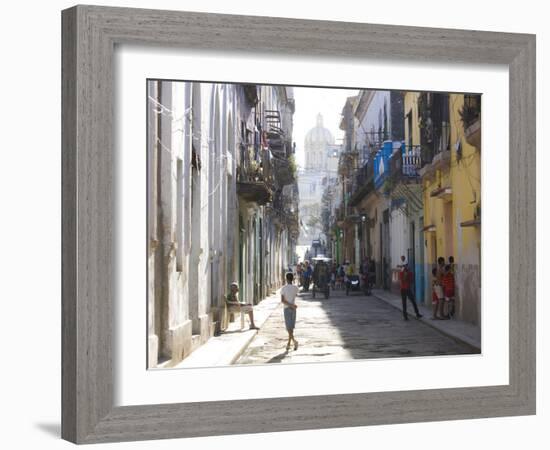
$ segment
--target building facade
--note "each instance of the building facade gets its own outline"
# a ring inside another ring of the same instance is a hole
[[[425,259],[426,273],[436,264],[439,257],[443,257],[447,264],[451,256],[455,259],[456,301],[458,316],[464,320],[479,325],[480,321],[481,281],[480,269],[481,255],[481,198],[480,113],[480,96],[457,94],[422,94],[417,97],[421,120],[432,125],[420,137],[420,141],[426,150],[424,156],[425,164],[420,172],[423,185]],[[431,276],[426,276],[426,285],[431,281]],[[428,302],[428,294],[423,298]]]
[[[367,256],[376,266],[376,286],[398,292],[400,264],[402,256],[414,272],[414,290],[417,300],[432,305],[432,270],[441,256],[448,264],[450,256],[454,258],[457,318],[480,325],[481,171],[481,97],[477,95],[363,90],[357,97],[349,98],[343,108],[341,128],[345,131],[345,145],[339,161],[339,177],[337,185],[333,186],[334,198],[330,215],[333,245],[338,261],[360,262]]]
[[[324,232],[321,219],[323,193],[330,180],[336,176],[337,163],[340,147],[334,143],[334,138],[330,130],[324,127],[322,114],[317,114],[316,126],[309,130],[304,140],[305,166],[300,170],[299,179],[300,205],[299,204],[301,226],[300,245],[310,246],[314,240],[318,240],[324,237]]]
[[[288,265],[298,234],[296,177],[293,171],[292,118],[294,103],[291,89],[286,87],[206,83],[150,81],[148,85],[148,246],[148,367],[174,366],[220,330],[225,320],[225,296],[232,281],[239,282],[241,300],[256,304],[281,284],[283,268]],[[295,187],[283,192],[287,186]]]

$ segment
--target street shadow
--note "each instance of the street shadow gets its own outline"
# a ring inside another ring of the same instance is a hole
[[[331,290],[328,300],[321,296],[313,297],[310,292],[299,292],[299,302],[303,304],[298,308],[297,331],[304,341],[312,342],[315,349],[334,348],[335,338],[349,359],[371,359],[382,358],[473,354],[479,353],[432,328],[416,320],[403,321],[402,311],[373,296],[367,296],[360,292],[352,292],[347,296],[344,290]],[[315,308],[320,307],[323,311],[323,315],[309,314],[306,308]]]
[[[277,355],[271,358],[267,361],[268,365],[270,363],[281,363],[284,358],[288,355],[288,351],[284,351],[284,352]]]
[[[36,428],[51,436],[57,438],[61,438],[61,424],[59,423],[37,423],[39,424],[35,424]]]

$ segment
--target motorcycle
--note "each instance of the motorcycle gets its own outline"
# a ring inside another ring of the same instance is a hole
[[[347,276],[346,285],[346,295],[349,295],[350,290],[351,291],[359,291],[361,286],[360,283],[360,279],[358,275],[349,275]]]

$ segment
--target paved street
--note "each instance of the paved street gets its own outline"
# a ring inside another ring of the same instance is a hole
[[[323,362],[356,359],[458,354],[467,354],[473,352],[471,348],[452,339],[416,319],[409,312],[410,320],[404,322],[400,311],[376,297],[367,297],[359,293],[354,293],[347,297],[343,291],[333,291],[329,299],[313,299],[310,293],[301,293],[297,302],[297,318],[295,334],[299,344],[298,350],[285,351],[287,335],[282,314],[282,307],[278,307],[265,322],[256,336],[236,364],[285,363]]]

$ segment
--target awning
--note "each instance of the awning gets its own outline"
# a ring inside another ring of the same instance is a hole
[[[481,224],[481,219],[474,219],[469,221],[461,222],[460,225],[462,227],[473,227],[480,226]]]
[[[452,190],[451,187],[447,186],[445,187],[441,187],[434,190],[430,193],[431,198],[432,197],[441,198],[441,199],[450,198],[452,194]]]

